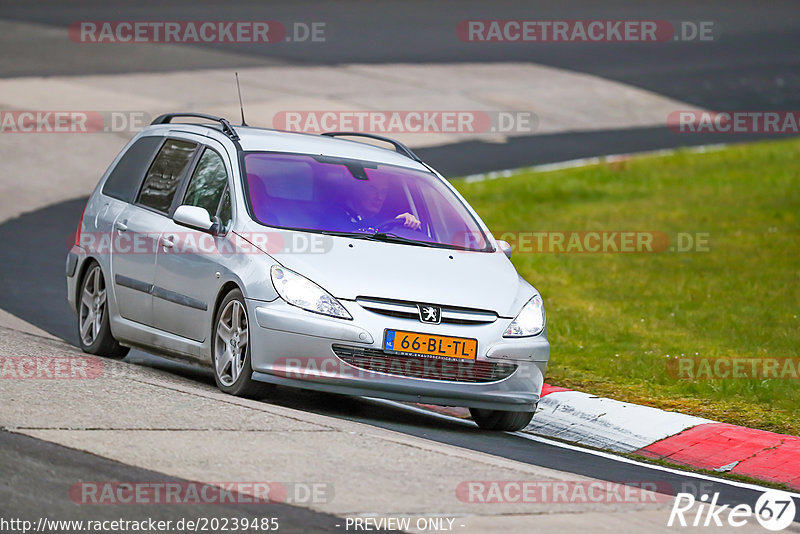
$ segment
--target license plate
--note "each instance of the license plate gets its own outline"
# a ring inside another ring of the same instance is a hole
[[[427,334],[413,332],[392,330],[386,329],[384,339],[384,350],[402,354],[415,355],[424,355],[433,357],[466,359],[475,360],[477,352],[477,340],[475,339]]]

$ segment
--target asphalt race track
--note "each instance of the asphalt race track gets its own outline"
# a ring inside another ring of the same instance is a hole
[[[68,6],[59,1],[4,1],[0,3],[3,18],[64,28],[77,20],[145,20],[155,8],[164,20],[233,20],[259,17],[285,22],[326,20],[326,46],[309,43],[277,43],[269,46],[217,44],[190,46],[191,50],[150,55],[118,44],[113,54],[84,43],[66,49],[60,41],[45,37],[8,36],[3,44],[9,51],[0,58],[0,77],[173,71],[178,61],[181,69],[228,68],[284,64],[331,65],[350,63],[531,62],[597,75],[713,110],[791,110],[800,107],[800,61],[796,52],[800,36],[800,11],[792,0],[770,1],[769,7],[757,2],[716,0],[707,2],[678,1],[653,3],[572,1],[536,7],[537,19],[653,19],[671,21],[714,21],[718,41],[699,43],[566,43],[465,43],[454,38],[456,23],[466,19],[509,19],[530,17],[530,2],[482,2],[470,1],[361,3],[357,2],[226,2],[222,8],[217,2],[70,2]],[[478,143],[422,153],[444,174],[459,175],[599,155],[687,145],[752,140],[752,135],[673,135],[665,128],[569,134],[518,138],[500,151],[495,144]]]
[[[184,68],[234,67],[285,62],[315,64],[414,62],[533,62],[602,76],[714,109],[796,109],[800,102],[800,71],[797,54],[800,13],[792,0],[779,0],[765,3],[736,0],[715,0],[698,3],[685,0],[647,3],[615,0],[599,4],[590,0],[568,1],[538,5],[523,1],[478,2],[450,0],[436,3],[395,1],[378,3],[309,1],[264,3],[255,0],[234,2],[193,1],[163,2],[150,0],[132,3],[79,0],[68,4],[54,0],[36,2],[3,0],[0,5],[4,18],[64,27],[77,20],[146,20],[156,11],[163,20],[237,20],[257,17],[289,23],[296,21],[326,21],[327,42],[322,47],[307,43],[278,43],[271,46],[245,45],[203,45]],[[631,43],[593,43],[589,54],[581,43],[494,44],[464,43],[454,38],[456,24],[461,20],[530,18],[534,9],[537,19],[652,19],[672,21],[714,21],[721,38],[713,43],[676,43],[672,46]],[[0,76],[106,73],[176,70],[169,56],[156,57],[122,49],[111,55],[87,45],[68,57],[49,39],[32,42],[19,41],[0,63]],[[233,51],[235,55],[211,59],[203,57],[203,49]]]
[[[0,466],[0,499],[3,503],[2,512],[14,510],[18,518],[36,523],[41,514],[42,501],[47,502],[49,518],[67,521],[84,519],[85,515],[68,496],[70,488],[76,480],[89,481],[103,480],[126,481],[136,480],[157,483],[187,483],[182,480],[126,465],[86,453],[17,434],[0,431],[0,456],[5,460]],[[249,504],[220,504],[214,507],[189,503],[179,507],[164,505],[156,506],[121,504],[96,506],[92,513],[92,520],[111,521],[133,514],[159,521],[177,521],[183,518],[212,518],[237,517],[256,521],[265,516],[280,516],[280,530],[295,533],[318,532],[335,532],[339,530],[336,525],[342,523],[340,518],[281,503]]]

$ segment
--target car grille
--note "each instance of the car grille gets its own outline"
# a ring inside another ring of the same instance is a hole
[[[498,381],[508,377],[516,370],[517,366],[513,364],[491,362],[478,360],[464,361],[443,360],[423,357],[403,356],[392,354],[379,349],[339,345],[333,345],[334,353],[343,361],[362,370],[379,372],[390,375],[455,382],[462,382],[481,383]]]
[[[419,321],[419,310],[416,302],[403,301],[399,300],[360,296],[355,299],[360,306],[372,312],[388,316],[410,319]],[[498,317],[496,313],[491,311],[458,307],[436,305],[441,308],[441,323],[458,324],[484,324],[494,322]]]

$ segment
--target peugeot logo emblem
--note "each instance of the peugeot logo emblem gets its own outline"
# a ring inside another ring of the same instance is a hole
[[[419,315],[420,321],[424,323],[439,324],[441,320],[441,308],[437,306],[429,305],[418,304]]]

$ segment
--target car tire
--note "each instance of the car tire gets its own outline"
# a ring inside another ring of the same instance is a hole
[[[470,413],[473,419],[482,430],[503,431],[516,431],[521,430],[527,426],[533,418],[535,411],[527,412],[516,412],[470,408]]]
[[[272,385],[252,381],[251,348],[249,333],[250,323],[247,314],[247,310],[242,292],[238,289],[233,289],[225,296],[215,315],[211,344],[212,360],[215,382],[220,390],[231,395],[250,398],[263,398],[273,389]]]
[[[124,358],[131,348],[120,345],[111,332],[108,308],[108,294],[102,269],[96,261],[91,260],[80,282],[77,297],[78,319],[78,336],[80,348],[87,353],[117,359]]]

